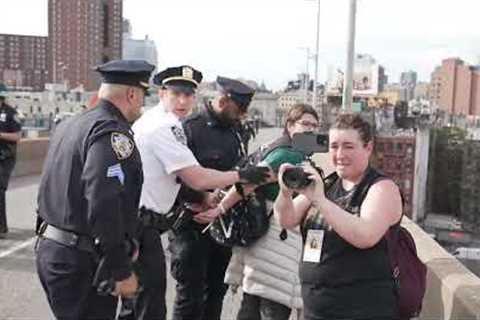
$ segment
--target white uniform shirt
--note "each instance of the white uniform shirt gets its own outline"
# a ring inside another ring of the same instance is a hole
[[[167,213],[173,205],[180,187],[176,180],[176,171],[191,166],[198,165],[196,158],[186,144],[186,138],[180,120],[173,113],[165,111],[162,103],[145,112],[133,125],[134,137],[137,147],[140,153],[143,166],[144,181],[140,201],[140,205],[159,213]]]

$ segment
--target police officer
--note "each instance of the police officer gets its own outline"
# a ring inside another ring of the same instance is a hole
[[[10,176],[14,168],[16,156],[16,146],[21,137],[21,125],[17,115],[17,111],[9,105],[5,103],[5,96],[0,95],[0,238],[5,237],[8,232],[8,229],[6,213],[6,192],[8,185]]]
[[[173,313],[174,320],[215,320],[220,319],[223,301],[227,288],[224,282],[225,271],[231,256],[231,249],[218,244],[210,237],[209,233],[202,233],[203,226],[191,220],[191,224],[180,233],[171,235],[171,268],[172,276],[177,280],[176,295]],[[241,119],[247,114],[247,109],[254,94],[253,89],[239,81],[219,76],[216,81],[220,92],[212,101],[205,104],[204,110],[190,116],[183,123],[189,147],[202,166],[223,171],[232,170],[246,154],[243,143],[237,128]]]
[[[39,235],[36,259],[38,274],[52,311],[57,319],[115,319],[117,296],[128,297],[134,295],[138,286],[137,277],[132,271],[132,258],[136,250],[126,250],[134,243],[132,237],[136,227],[138,206],[143,178],[140,156],[134,142],[130,124],[139,117],[148,85],[149,77],[155,67],[142,60],[116,60],[97,67],[96,71],[101,74],[103,82],[99,90],[99,100],[97,106],[65,121],[60,124],[51,140],[38,195],[38,215],[43,221],[37,230]],[[102,266],[103,279],[99,284],[111,282],[110,294],[101,295],[92,283],[96,274]]]
[[[201,166],[187,145],[187,140],[180,120],[190,113],[195,101],[195,91],[202,78],[202,73],[189,66],[184,65],[165,69],[154,77],[154,83],[160,87],[159,91],[160,103],[143,114],[133,127],[136,142],[142,158],[145,181],[143,186],[141,198],[141,218],[145,225],[145,229],[141,241],[141,252],[138,262],[139,272],[145,277],[144,288],[139,294],[135,302],[134,311],[136,319],[165,319],[165,291],[166,285],[165,258],[160,237],[160,233],[166,229],[161,223],[172,209],[180,189],[180,180],[193,189],[202,190],[224,187],[241,181],[254,183],[263,181],[267,176],[266,168],[248,168],[238,171],[228,171],[224,172],[206,168]],[[196,263],[185,266],[195,273]],[[176,281],[182,281],[181,276],[177,276]]]

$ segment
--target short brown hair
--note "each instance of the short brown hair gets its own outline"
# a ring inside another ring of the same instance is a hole
[[[352,129],[358,132],[359,135],[362,142],[366,144],[373,140],[373,129],[371,125],[358,114],[346,113],[339,115],[336,120],[334,124],[332,125],[330,129],[336,129],[345,130]]]
[[[284,134],[288,134],[287,129],[288,125],[292,124],[296,122],[305,114],[309,114],[313,116],[317,121],[319,121],[319,117],[317,113],[314,108],[310,105],[302,103],[298,103],[294,105],[288,110],[287,115],[285,121],[284,130]]]

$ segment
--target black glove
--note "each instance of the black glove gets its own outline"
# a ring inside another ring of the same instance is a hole
[[[238,170],[238,172],[240,179],[240,183],[260,184],[266,181],[269,176],[269,171],[271,170],[267,167],[262,167],[260,166],[256,167],[252,166],[248,166],[246,167]]]

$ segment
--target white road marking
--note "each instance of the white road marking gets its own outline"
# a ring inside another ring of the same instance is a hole
[[[16,252],[34,244],[36,237],[33,237],[19,244],[1,252],[0,253],[0,259],[8,256]]]

